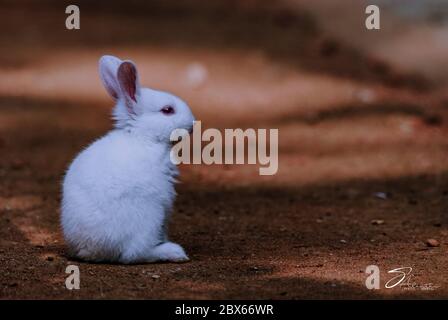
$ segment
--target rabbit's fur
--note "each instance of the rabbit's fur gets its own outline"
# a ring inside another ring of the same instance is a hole
[[[171,141],[169,136],[173,130],[180,128],[190,131],[193,125],[194,118],[187,104],[177,97],[168,93],[140,87],[136,66],[130,61],[124,61],[112,56],[103,56],[98,64],[102,81],[106,89],[116,102],[113,116],[116,122],[114,129],[82,151],[72,162],[64,179],[61,216],[63,233],[71,255],[87,261],[104,261],[126,263],[165,261],[179,262],[189,260],[183,249],[177,244],[168,241],[166,233],[167,218],[171,210],[176,195],[174,187],[178,173],[177,167],[170,160]]]

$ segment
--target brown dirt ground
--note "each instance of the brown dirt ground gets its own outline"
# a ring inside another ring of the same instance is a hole
[[[173,12],[174,4],[158,2],[145,14],[137,14],[147,8],[142,4],[129,13],[118,5],[84,7],[81,33],[69,33],[60,28],[62,6],[50,1],[41,1],[49,6],[35,7],[31,1],[26,10],[11,1],[2,13],[0,40],[9,50],[0,54],[0,298],[97,299],[122,298],[177,299],[235,299],[448,298],[448,97],[445,83],[437,83],[415,70],[398,69],[390,62],[376,58],[321,29],[317,12],[297,8],[293,11],[254,5],[258,1],[245,1],[242,8],[234,2],[198,7],[190,0]],[[100,54],[109,52],[131,57],[141,66],[144,83],[170,89],[186,99],[206,127],[236,127],[279,128],[279,173],[272,177],[259,177],[256,166],[182,166],[182,179],[170,229],[171,238],[184,246],[191,259],[189,263],[132,265],[91,264],[67,259],[59,227],[60,183],[66,167],[81,148],[110,128],[109,114],[111,105],[99,84],[95,64]],[[209,79],[202,87],[192,89],[180,77],[191,61],[201,61],[209,69]],[[384,283],[392,277],[387,271],[399,267],[412,267],[414,288],[384,289]],[[68,264],[79,265],[81,273],[81,290],[68,291],[65,287],[65,269]],[[373,263],[381,268],[381,290],[370,291],[365,288],[365,268]],[[16,25],[19,16],[28,18],[33,13],[33,24]],[[439,241],[439,247],[428,247],[425,243],[430,237]],[[375,196],[379,192],[386,193],[386,200]],[[10,42],[14,26],[16,41]],[[423,290],[430,283],[433,290]]]

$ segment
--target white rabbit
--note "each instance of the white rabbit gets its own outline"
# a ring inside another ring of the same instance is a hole
[[[160,261],[171,261],[178,262],[187,261],[188,257],[180,245],[168,241],[166,233],[167,218],[171,210],[176,195],[174,187],[178,173],[177,167],[170,161],[170,152],[171,146],[170,135],[173,130],[180,128],[191,131],[194,121],[194,117],[187,104],[179,98],[168,93],[140,87],[136,66],[130,61],[124,61],[112,56],[103,56],[99,62],[99,70],[102,81],[106,89],[116,102],[113,114],[115,128],[80,153],[71,164],[64,179],[61,215],[63,233],[71,255],[87,261],[106,261],[124,263],[136,263]]]

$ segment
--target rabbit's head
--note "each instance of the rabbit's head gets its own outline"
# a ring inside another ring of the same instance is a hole
[[[99,71],[103,84],[110,95],[116,102],[116,106],[114,110],[113,116],[116,121],[116,127],[128,130],[141,135],[158,142],[170,142],[170,136],[172,131],[176,129],[185,129],[189,131],[193,128],[194,117],[188,105],[178,97],[168,93],[147,88],[141,88],[136,66],[132,61],[127,60],[123,61],[113,56],[105,55],[99,61]]]

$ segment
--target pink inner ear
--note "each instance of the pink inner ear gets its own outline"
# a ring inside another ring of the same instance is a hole
[[[118,70],[118,78],[122,87],[127,95],[135,102],[137,102],[135,97],[136,91],[137,70],[133,64],[128,62],[123,62],[120,66]]]

